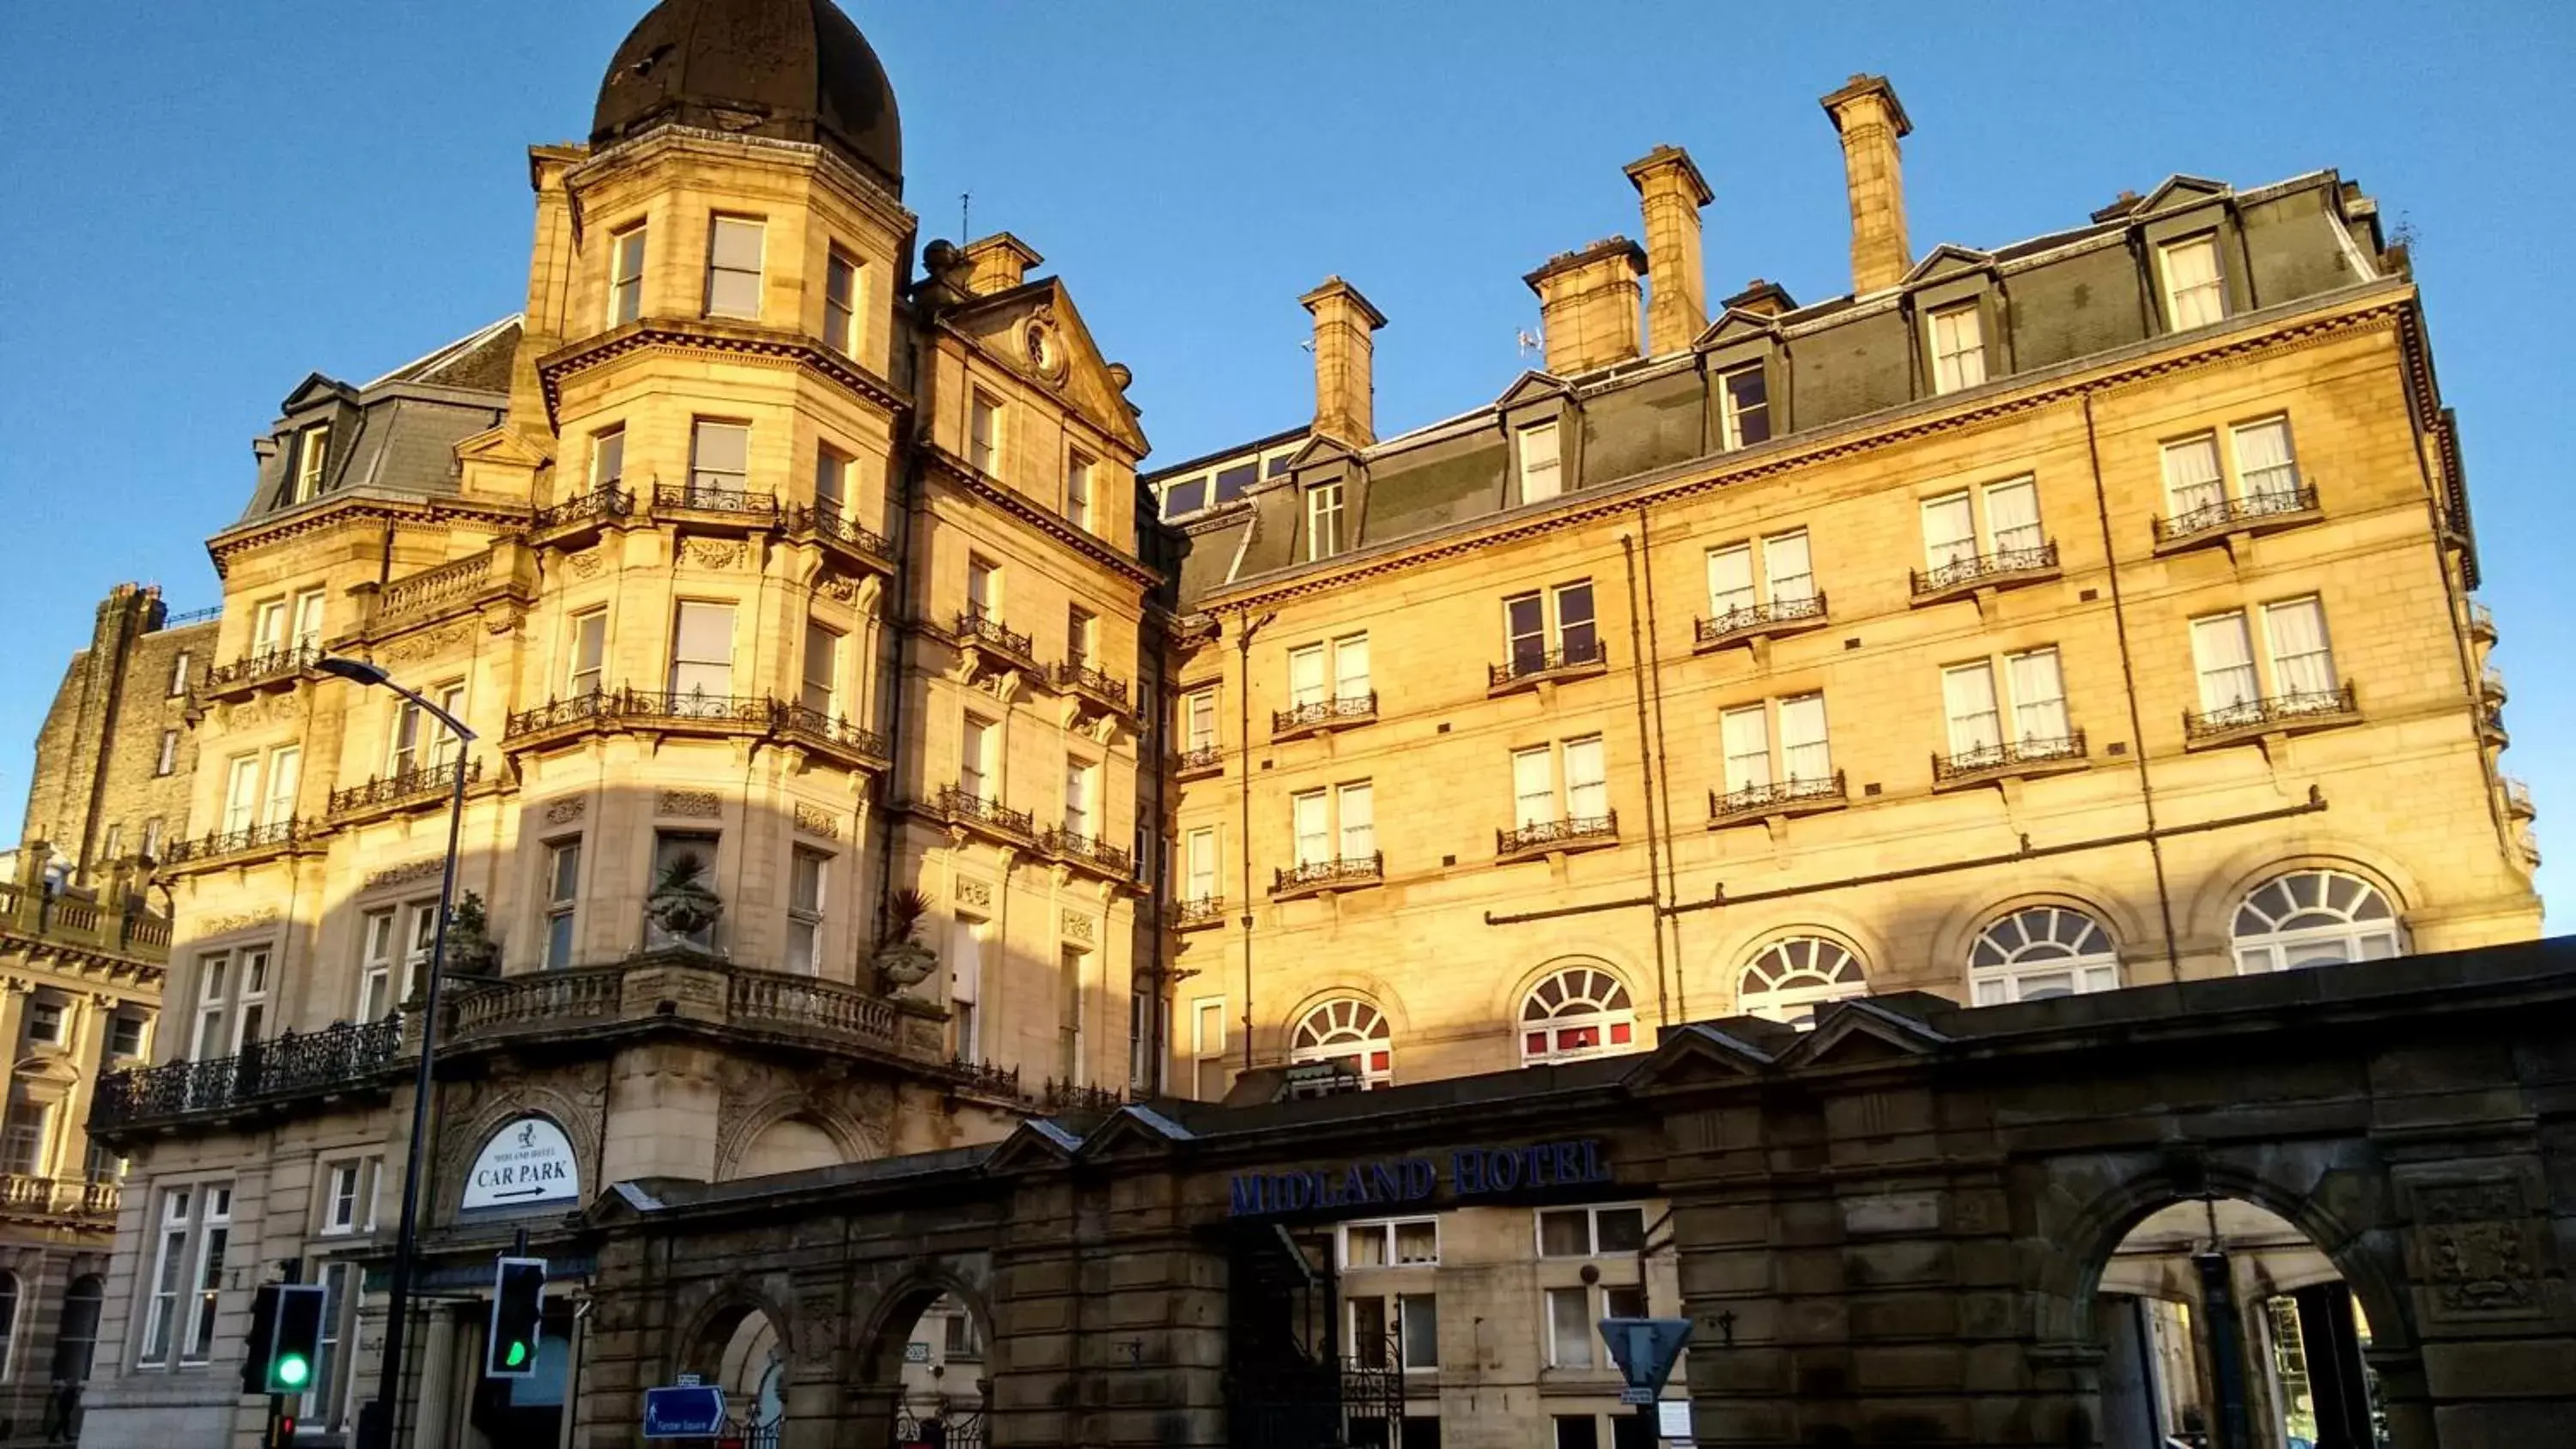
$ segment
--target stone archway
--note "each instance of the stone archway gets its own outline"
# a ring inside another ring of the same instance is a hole
[[[745,1432],[746,1441],[766,1446],[786,1444],[788,1410],[794,1379],[789,1326],[784,1316],[751,1294],[733,1291],[718,1298],[702,1311],[694,1327],[684,1334],[677,1372],[697,1374],[701,1381],[724,1389],[731,1427]]]
[[[881,1449],[896,1443],[898,1426],[942,1426],[915,1439],[984,1449],[982,1408],[991,1401],[991,1385],[981,1348],[991,1337],[988,1265],[980,1257],[910,1266],[874,1295],[872,1307],[854,1337],[842,1399],[854,1423],[845,1428],[845,1442],[863,1449]],[[961,1341],[947,1337],[946,1323],[959,1316],[969,1328],[962,1341],[971,1351],[957,1353]],[[935,1340],[919,1336],[925,1323],[941,1324]],[[926,1350],[916,1360],[911,1347],[918,1342]]]

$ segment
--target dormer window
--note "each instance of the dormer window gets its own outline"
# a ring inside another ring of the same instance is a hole
[[[1764,364],[1758,362],[1724,372],[1719,376],[1723,448],[1731,450],[1766,442],[1772,434]]]
[[[299,432],[296,443],[293,502],[302,503],[317,497],[321,490],[329,454],[330,426],[326,423],[308,427]]]
[[[2205,233],[2160,247],[2160,260],[2170,326],[2177,333],[2213,324],[2224,319],[2225,309],[2215,233]]]
[[[1307,559],[1311,562],[1337,554],[1343,547],[1343,485],[1339,480],[1315,485],[1307,490]]]
[[[1931,312],[1928,319],[1935,393],[1945,394],[1983,383],[1987,376],[1979,308],[1975,301]]]
[[[614,234],[611,240],[611,268],[608,323],[612,326],[637,320],[640,316],[647,233],[646,225],[639,223]]]
[[[757,219],[717,216],[711,225],[706,308],[707,316],[757,320],[761,312],[762,258],[765,226]]]
[[[826,345],[845,356],[855,357],[858,344],[857,312],[859,296],[860,263],[850,254],[836,247],[830,250],[827,263],[824,316],[824,340]]]
[[[1556,497],[1561,491],[1561,455],[1558,423],[1550,421],[1522,427],[1518,432],[1521,502],[1528,503]]]

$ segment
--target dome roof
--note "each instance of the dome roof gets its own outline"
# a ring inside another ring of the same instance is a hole
[[[900,194],[902,173],[900,127],[895,97],[881,64],[855,24],[830,0],[663,0],[642,18],[618,49],[601,84],[590,141],[597,148],[665,123],[830,145]]]

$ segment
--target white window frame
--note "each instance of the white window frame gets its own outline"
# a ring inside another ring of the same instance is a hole
[[[1551,419],[1522,426],[1516,430],[1515,449],[1521,493],[1520,501],[1525,504],[1556,498],[1563,493],[1562,429],[1558,420]]]
[[[346,1159],[328,1163],[325,1168],[324,1191],[320,1194],[321,1216],[318,1233],[323,1236],[351,1235],[357,1232],[362,1214],[365,1161],[361,1159]]]
[[[2179,333],[2223,321],[2227,315],[2222,260],[2215,229],[2161,244],[2158,248],[2158,270],[2171,330]],[[2177,259],[2194,251],[2206,253],[2208,276],[2203,280],[2177,280],[2175,264]]]
[[[221,1274],[225,1254],[229,1249],[232,1185],[227,1182],[200,1185],[204,1205],[199,1214],[193,1257],[196,1267],[190,1278],[189,1309],[185,1335],[179,1345],[179,1362],[183,1365],[207,1363],[211,1357],[222,1287]]]
[[[1594,1295],[1590,1284],[1579,1284],[1544,1287],[1542,1294],[1548,1367],[1557,1369],[1588,1370],[1597,1367],[1600,1354],[1595,1345],[1597,1320],[1593,1310]],[[1559,1304],[1571,1301],[1576,1307],[1576,1321],[1569,1340],[1567,1325],[1560,1323]]]
[[[792,974],[819,976],[824,957],[824,937],[832,854],[800,846],[791,851],[786,910],[787,925],[786,968]],[[811,884],[811,893],[806,895],[806,885]]]
[[[2262,974],[2393,957],[2407,952],[2407,936],[2394,900],[2376,884],[2352,872],[2303,866],[2270,874],[2245,893],[2231,917],[2231,949],[2238,974]],[[2278,916],[2263,910],[2254,902],[2278,885],[2292,909]],[[2314,904],[2302,902],[2289,882],[2303,879],[2313,883]],[[2332,904],[2340,886],[2355,886],[2349,906]],[[2332,918],[2317,924],[2285,926],[2279,923],[2312,915]],[[2249,916],[2262,924],[2263,930],[2245,930]],[[2367,914],[2360,908],[2376,900],[2378,914]],[[2332,957],[2319,953],[2319,947],[2336,948]]]
[[[1195,997],[1190,1001],[1192,1090],[1198,1100],[1215,1100],[1222,1097],[1227,1085],[1223,1079],[1228,1053],[1227,1044],[1230,1027],[1224,996]],[[1215,1068],[1214,1096],[1210,1095],[1209,1070]]]
[[[1098,532],[1094,512],[1097,461],[1080,449],[1069,450],[1067,462],[1064,512],[1068,522],[1087,532]]]
[[[167,692],[168,697],[175,698],[186,695],[189,691],[191,670],[193,659],[190,651],[182,650],[174,654],[172,674]]]
[[[1189,691],[1183,695],[1183,748],[1191,752],[1218,748],[1218,726],[1217,722],[1218,690],[1214,685]]]
[[[704,316],[755,322],[762,316],[765,286],[766,221],[762,218],[721,213],[711,215],[709,223]],[[729,237],[739,246],[747,232],[753,256],[748,268],[738,258],[729,264],[723,257]],[[742,287],[746,278],[750,293],[747,310],[737,301],[720,303],[719,294],[727,281]]]
[[[1342,536],[1344,486],[1339,479],[1312,485],[1306,489],[1306,560],[1313,563],[1344,551]]]
[[[1336,1239],[1339,1269],[1346,1271],[1408,1271],[1439,1268],[1440,1217],[1434,1216],[1408,1216],[1349,1222],[1342,1224]],[[1428,1228],[1432,1236],[1432,1251],[1427,1258],[1406,1259],[1399,1256],[1400,1230]],[[1353,1239],[1375,1236],[1380,1244],[1378,1261],[1373,1263],[1357,1262],[1351,1250]]]
[[[175,773],[180,732],[175,729],[165,729],[161,734],[154,773],[156,778],[165,778]]]
[[[1181,899],[1185,901],[1212,901],[1219,897],[1220,858],[1217,829],[1212,826],[1199,826],[1185,833],[1183,851],[1183,871],[1184,883]]]
[[[623,482],[626,429],[622,422],[603,427],[593,432],[590,437],[588,485],[593,492],[617,487]]]
[[[544,930],[541,969],[568,969],[578,952],[578,902],[584,837],[577,835],[544,842]]]
[[[1774,939],[1750,955],[1736,974],[1737,996],[1736,1013],[1786,1024],[1800,1031],[1812,1030],[1816,1006],[1869,995],[1866,963],[1858,952],[1830,938],[1807,934]],[[1749,987],[1756,973],[1777,962],[1769,985]]]
[[[181,1305],[189,1248],[194,1237],[197,1209],[209,1184],[183,1184],[163,1187],[151,1272],[145,1284],[145,1301],[141,1331],[137,1336],[137,1367],[158,1367],[171,1364],[180,1345]]]
[[[859,352],[861,303],[864,296],[865,265],[857,256],[841,246],[833,245],[827,249],[825,286],[823,339],[826,346],[846,357],[856,358]]]
[[[1641,1242],[1654,1221],[1642,1202],[1612,1202],[1582,1205],[1541,1207],[1531,1210],[1533,1257],[1539,1261],[1558,1262],[1579,1261],[1610,1256],[1631,1257],[1634,1250],[1603,1248],[1600,1228],[1602,1216],[1607,1213],[1632,1213],[1637,1216]],[[1545,1238],[1545,1222],[1548,1217],[1570,1213],[1582,1214],[1585,1221],[1585,1246],[1575,1253],[1555,1253],[1548,1251]]]
[[[318,497],[327,471],[332,431],[331,423],[325,422],[307,426],[296,433],[293,501],[300,504]]]
[[[1935,395],[1943,395],[1979,385],[1988,380],[1980,303],[1973,300],[1931,310],[1926,317]]]
[[[604,692],[607,639],[608,611],[605,605],[581,610],[568,619],[567,671],[566,686],[568,698],[580,698]]]
[[[734,600],[684,599],[674,600],[667,686],[672,696],[703,695],[714,699],[733,695],[734,671],[734,647],[739,626],[738,605]],[[700,611],[710,621],[721,617],[723,640],[720,652],[705,658],[682,653],[693,646],[688,641],[688,620]],[[719,678],[721,672],[720,688],[708,689],[706,684]]]
[[[1298,1018],[1289,1035],[1289,1058],[1292,1063],[1351,1062],[1360,1090],[1376,1090],[1392,1085],[1392,1025],[1376,1005],[1354,995],[1339,995],[1317,1004]]]
[[[363,1024],[383,1019],[399,1008],[399,999],[392,995],[395,988],[395,961],[399,951],[398,928],[401,914],[399,907],[385,907],[365,912],[360,921],[361,962],[355,1020]]]
[[[721,503],[723,494],[748,495],[753,424],[743,420],[709,417],[692,417],[690,435],[690,459],[687,496],[693,503],[704,493],[710,502]],[[715,446],[730,439],[739,446]],[[740,461],[719,455],[737,453]]]
[[[1722,448],[1731,451],[1769,441],[1775,434],[1770,417],[1772,403],[1768,396],[1767,364],[1756,362],[1723,370],[1716,376],[1721,404]],[[1761,382],[1762,400],[1752,407],[1742,407],[1733,385],[1736,380],[1749,376]],[[1762,437],[1746,441],[1743,418],[1754,411],[1760,413]]]
[[[2119,956],[2107,926],[2090,913],[2066,906],[2044,905],[2025,906],[1992,919],[1970,944],[1969,973],[1973,1005],[1984,1006],[2117,989],[2120,985]],[[2056,989],[2056,979],[2064,978],[2064,990]]]
[[[979,387],[970,387],[966,440],[968,462],[980,472],[998,478],[1004,460],[1006,403],[1003,399]]]
[[[1562,1063],[1637,1050],[1639,1045],[1634,1000],[1625,983],[1603,966],[1574,964],[1548,974],[1523,994],[1514,1026],[1522,1066]],[[1593,1031],[1596,1039],[1589,1044],[1565,1045],[1563,1032]],[[1560,1000],[1550,1005],[1542,1001],[1550,986],[1559,986]],[[1543,1034],[1544,1047],[1532,1048],[1529,1038]],[[1532,1005],[1546,1005],[1547,1015],[1531,1015]]]
[[[606,299],[606,325],[611,328],[642,317],[650,223],[639,220],[612,233],[609,238],[609,274]]]
[[[829,722],[843,716],[840,695],[840,656],[847,636],[845,632],[821,620],[809,616],[806,621],[802,645],[800,701],[803,707]]]
[[[1538,666],[1521,669],[1524,640],[1536,640],[1541,661],[1548,655],[1564,656],[1569,664],[1603,658],[1598,594],[1589,578],[1559,582],[1540,589],[1519,591],[1503,599],[1507,654],[1514,663],[1516,673],[1538,673]],[[1589,613],[1577,624],[1589,633],[1590,651],[1584,661],[1572,660],[1566,641],[1565,601],[1569,596],[1579,592],[1587,599]],[[1538,631],[1522,632],[1513,621],[1514,605],[1536,601],[1539,610]]]

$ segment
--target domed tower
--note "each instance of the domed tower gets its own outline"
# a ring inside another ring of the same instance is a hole
[[[592,148],[601,150],[658,126],[673,125],[829,145],[900,197],[902,182],[901,127],[894,94],[878,58],[854,23],[829,0],[663,0],[639,22],[616,52],[600,88],[591,134]]]

